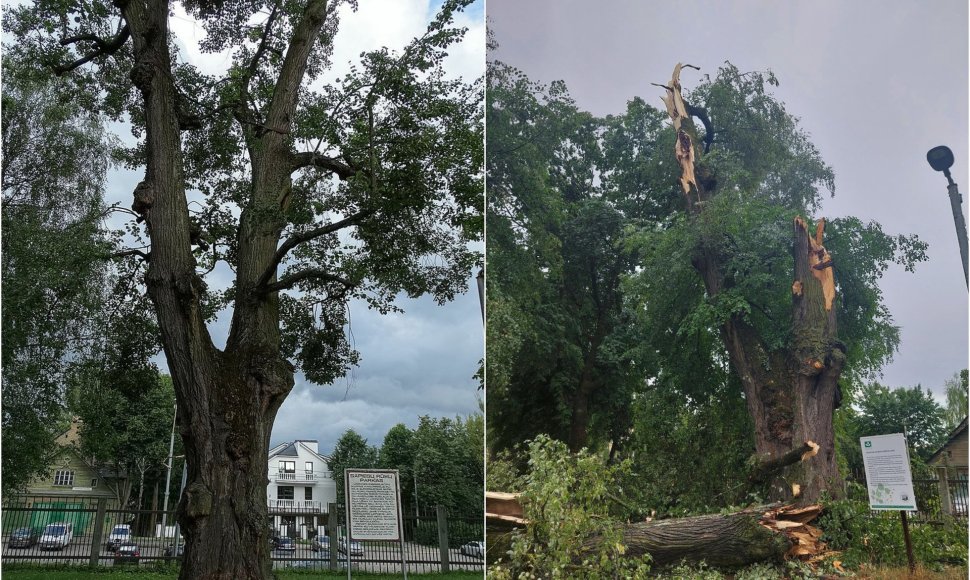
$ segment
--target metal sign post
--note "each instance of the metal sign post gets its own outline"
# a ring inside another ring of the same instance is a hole
[[[402,572],[406,580],[407,573],[400,494],[399,475],[398,470],[354,469],[346,469],[344,473],[348,538],[348,558],[351,551],[349,545],[353,540],[379,540],[399,542],[401,551]],[[350,570],[348,565],[348,578],[350,578]]]
[[[900,510],[906,552],[910,569],[915,571],[915,562],[908,525],[907,512],[917,510],[912,482],[909,457],[904,434],[896,434],[862,437],[861,442],[870,506],[872,510]]]

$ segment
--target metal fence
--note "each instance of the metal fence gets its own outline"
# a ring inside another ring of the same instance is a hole
[[[935,477],[913,478],[913,488],[916,498],[917,511],[908,512],[909,517],[915,521],[936,522],[948,517],[964,520],[968,520],[968,507],[970,503],[968,499],[968,477],[966,472],[949,473],[941,469]],[[862,501],[868,501],[866,489],[866,483],[864,479],[857,482],[861,485],[855,488],[855,492],[850,494],[852,498]]]
[[[175,513],[158,510],[110,510],[106,499],[75,498],[15,497],[6,499],[2,509],[2,562],[43,562],[114,566],[128,565],[151,566],[160,562],[177,563],[183,547],[182,537],[176,538],[173,524],[162,529],[161,521],[175,522]],[[327,510],[270,511],[267,524],[270,536],[291,538],[292,542],[277,542],[269,547],[273,568],[344,569],[349,565],[355,570],[390,573],[402,570],[402,555],[410,572],[447,572],[453,570],[483,570],[484,558],[477,542],[484,542],[484,521],[482,515],[451,514],[442,506],[419,515],[412,512],[403,516],[404,542],[347,542],[344,510],[331,504]],[[118,524],[129,524],[133,533],[132,542],[137,546],[138,556],[132,559],[111,550],[107,544],[112,528]],[[64,546],[42,546],[39,540],[47,525],[65,523],[71,530],[71,536]]]

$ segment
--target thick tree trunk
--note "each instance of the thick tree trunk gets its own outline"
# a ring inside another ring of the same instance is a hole
[[[236,308],[225,353],[215,348],[207,330],[200,303],[202,285],[191,249],[177,110],[177,91],[172,77],[167,28],[168,2],[156,0],[132,0],[123,4],[123,15],[130,28],[135,58],[131,79],[141,93],[145,105],[147,169],[144,181],[136,188],[133,208],[144,217],[152,244],[146,283],[156,310],[164,348],[179,407],[178,419],[187,460],[187,487],[178,504],[178,518],[187,541],[180,574],[182,579],[262,579],[271,577],[268,544],[266,490],[269,438],[277,411],[293,385],[293,367],[279,354],[279,324],[275,293],[259,291],[257,280],[272,266],[282,226],[280,198],[288,193],[289,153],[281,139],[289,130],[279,118],[290,118],[309,48],[321,25],[326,3],[316,0],[307,5],[307,24],[294,31],[295,58],[288,55],[283,69],[293,75],[280,85],[268,123],[279,130],[266,132],[259,159],[253,159],[253,197],[240,226]],[[268,207],[276,207],[275,219],[261,220],[251,216]]]
[[[747,511],[728,515],[711,515],[655,521],[628,525],[622,533],[627,556],[636,557],[649,554],[654,565],[663,566],[677,563],[683,560],[695,563],[703,561],[711,566],[728,568],[741,567],[758,562],[781,561],[792,545],[784,534],[761,524],[762,511]]]
[[[793,237],[794,279],[792,287],[792,342],[784,349],[769,350],[754,329],[740,317],[731,317],[720,330],[731,365],[741,380],[749,413],[754,423],[757,455],[761,462],[780,464],[778,460],[806,441],[813,441],[819,446],[817,454],[809,460],[788,464],[777,470],[770,485],[769,499],[785,501],[797,496],[802,502],[814,502],[825,491],[839,497],[841,490],[834,446],[833,415],[838,381],[845,359],[845,346],[837,340],[834,303],[835,293],[831,259],[823,245],[824,220],[820,220],[814,236],[809,235],[804,220],[795,218]],[[697,134],[681,96],[680,63],[675,69],[664,100],[678,136],[674,153],[682,169],[681,183],[689,212],[696,216],[704,211],[704,202],[717,192],[708,190],[705,181],[695,179],[695,168],[703,167],[704,162],[696,148]],[[721,271],[722,257],[712,248],[702,248],[694,263],[709,296],[717,296],[734,282]]]

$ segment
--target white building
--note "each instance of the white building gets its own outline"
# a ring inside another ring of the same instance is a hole
[[[298,440],[278,445],[269,450],[267,500],[270,513],[279,515],[271,515],[273,528],[281,534],[307,539],[316,527],[326,525],[328,505],[336,502],[336,485],[328,465],[329,458],[320,454],[316,440]]]

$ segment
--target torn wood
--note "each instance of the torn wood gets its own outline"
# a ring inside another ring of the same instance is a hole
[[[795,507],[791,505],[773,504],[746,509],[732,514],[687,517],[629,524],[623,528],[623,542],[626,556],[638,557],[648,553],[656,566],[663,566],[678,563],[683,560],[690,562],[704,562],[715,567],[742,567],[756,562],[777,561],[795,557],[808,561],[822,554],[831,554],[820,540],[822,532],[807,523],[821,512],[821,506]],[[586,543],[588,548],[594,548],[598,539],[594,538]]]
[[[679,181],[690,208],[692,202],[690,196],[691,186],[698,191],[697,202],[701,201],[695,174],[695,152],[691,135],[682,128],[683,120],[689,118],[687,107],[682,96],[679,77],[682,67],[699,68],[692,65],[685,65],[678,63],[674,68],[671,79],[668,85],[662,85],[666,92],[662,98],[677,135],[675,146],[675,156],[682,169],[682,174]]]
[[[822,288],[826,311],[831,311],[834,300],[835,290],[833,263],[832,257],[823,245],[823,240],[825,221],[824,217],[818,220],[814,237],[808,233],[808,228],[803,219],[798,216],[795,220],[796,227],[804,231],[808,237],[810,249],[808,259],[811,273],[819,282]]]
[[[528,523],[524,516],[524,511],[520,501],[520,494],[489,491],[485,491],[486,519],[517,524],[524,524]]]
[[[805,461],[813,457],[818,453],[819,445],[814,442],[809,440],[804,442],[803,444],[779,456],[765,459],[758,463],[748,479],[753,482],[759,482],[766,481],[777,472],[788,466],[796,463]]]

